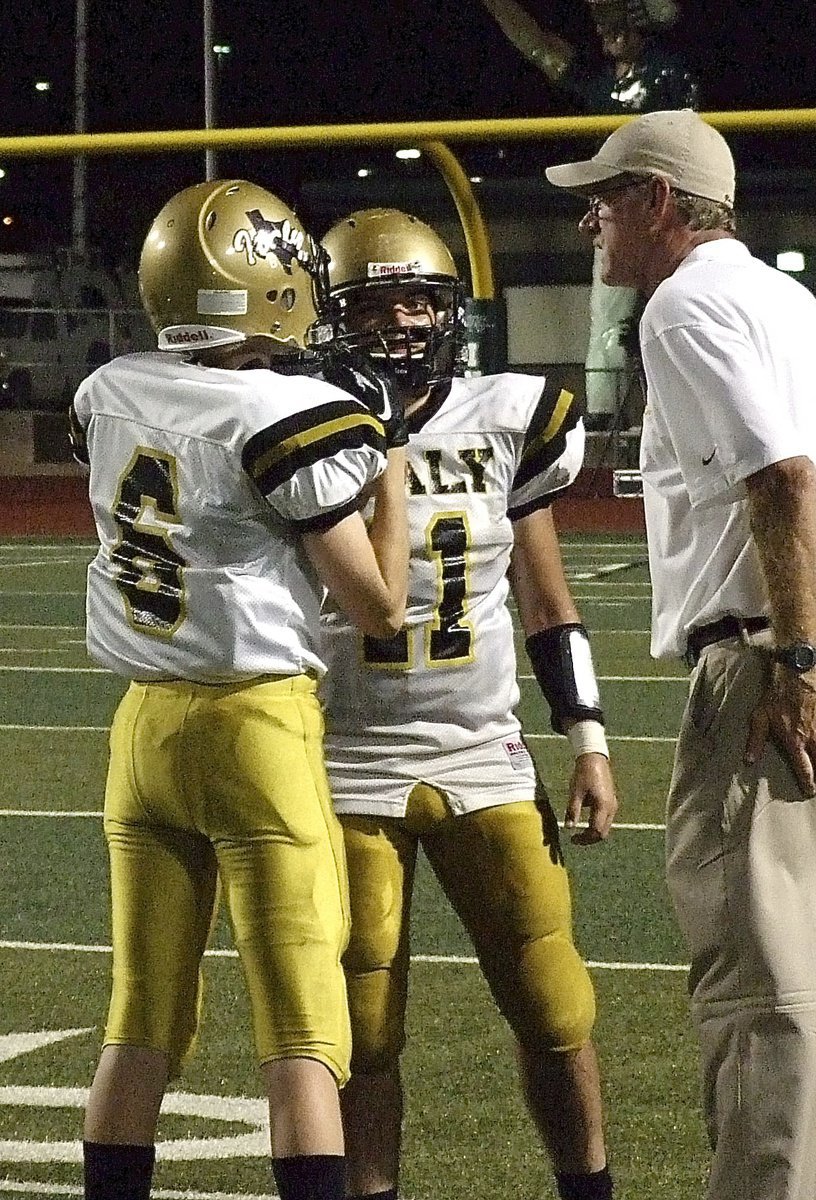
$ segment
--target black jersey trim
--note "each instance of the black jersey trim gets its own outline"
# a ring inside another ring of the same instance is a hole
[[[268,495],[301,470],[346,449],[367,445],[386,454],[383,423],[360,407],[344,401],[337,401],[299,412],[260,431],[249,439],[242,451],[242,465],[262,493]]]
[[[567,434],[576,427],[580,418],[580,410],[573,393],[563,388],[558,389],[546,383],[525,434],[519,466],[513,484],[513,490],[522,488],[553,465],[565,451]]]
[[[290,522],[296,535],[312,532],[323,532],[335,526],[347,517],[360,510],[364,502],[364,497],[359,494],[350,501],[331,510],[325,510],[313,517]]]

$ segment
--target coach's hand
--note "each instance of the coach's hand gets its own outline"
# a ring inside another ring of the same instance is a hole
[[[767,692],[752,713],[744,761],[750,764],[757,763],[761,757],[768,740],[772,741],[788,760],[801,791],[805,797],[816,797],[816,670],[798,676],[779,663],[773,665]]]
[[[572,835],[572,843],[579,845],[590,845],[604,840],[609,836],[618,807],[618,802],[609,761],[604,754],[597,753],[585,753],[576,758],[570,783],[569,798],[565,818],[565,829],[577,829],[583,809],[589,809],[588,823]]]

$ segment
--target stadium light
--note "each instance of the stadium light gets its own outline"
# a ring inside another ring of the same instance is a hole
[[[34,84],[35,90],[41,93],[45,93],[51,91],[51,83],[47,80],[36,80]]]
[[[805,271],[805,256],[801,251],[787,250],[778,253],[776,257],[776,265],[779,270],[791,273],[799,273]]]
[[[421,151],[416,148],[402,148],[395,151],[395,157],[402,160],[406,160],[419,159],[421,156]]]
[[[4,168],[0,167],[0,179],[1,179],[5,178],[6,174],[6,172]]]
[[[473,175],[469,177],[470,182],[478,184],[483,182],[483,177],[479,175]]]
[[[369,168],[364,167],[357,170],[357,176],[360,178],[365,178],[370,176],[371,172]]]
[[[221,43],[212,45],[212,52],[218,56],[225,56],[231,54],[231,46],[228,44],[219,44]]]

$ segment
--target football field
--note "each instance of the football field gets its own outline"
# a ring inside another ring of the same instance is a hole
[[[108,994],[108,886],[101,817],[108,725],[124,684],[89,661],[84,650],[84,574],[95,547],[79,541],[38,541],[0,545],[0,1183],[0,1198],[81,1196],[81,1110],[97,1057]],[[662,882],[663,806],[688,678],[681,663],[654,663],[648,656],[649,585],[642,540],[617,535],[563,539],[565,563],[584,620],[591,632],[621,802],[618,826],[607,846],[564,849],[574,882],[577,939],[591,966],[600,1004],[596,1036],[603,1072],[611,1160],[621,1200],[688,1200],[701,1194],[707,1154],[699,1115],[696,1050],[686,1010],[684,955]],[[421,870],[414,905],[403,1190],[405,1200],[538,1200],[555,1197],[550,1172],[519,1099],[510,1038],[493,1006],[468,944],[427,870]],[[204,1021],[197,1056],[165,1100],[153,1196],[167,1200],[266,1200],[272,1193],[264,1120],[241,977],[225,921],[221,922],[208,955]],[[545,707],[521,653],[521,714],[527,738],[560,817],[571,755],[564,739],[552,735]]]

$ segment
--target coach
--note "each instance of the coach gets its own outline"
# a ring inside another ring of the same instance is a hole
[[[653,593],[652,652],[655,657],[684,656],[692,668],[690,693],[678,741],[667,811],[667,869],[670,892],[691,953],[690,995],[702,1049],[706,1121],[713,1148],[709,1200],[813,1200],[816,1192],[816,546],[816,300],[802,285],[759,261],[734,237],[734,162],[725,140],[690,109],[645,114],[611,134],[591,160],[548,168],[549,181],[590,197],[581,226],[601,252],[604,283],[639,288],[648,298],[640,329],[647,394],[641,457]]]

